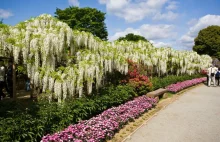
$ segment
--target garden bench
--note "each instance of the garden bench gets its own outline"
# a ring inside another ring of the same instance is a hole
[[[157,100],[158,102],[160,97],[161,98],[162,98],[164,94],[165,93],[169,90],[162,88],[160,88],[156,90],[148,93],[146,95],[149,97],[156,98]]]

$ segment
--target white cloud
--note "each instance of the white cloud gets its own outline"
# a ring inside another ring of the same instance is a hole
[[[116,40],[120,37],[123,37],[129,33],[132,33],[136,35],[141,35],[140,30],[138,29],[128,28],[124,31],[120,31],[115,33],[114,35],[109,37],[110,42],[111,41]]]
[[[99,0],[99,3],[102,4],[106,4],[107,2],[107,0]]]
[[[169,0],[145,0],[146,2],[146,6],[150,8],[160,8]]]
[[[177,33],[174,32],[174,26],[172,25],[154,25],[145,24],[141,26],[138,29],[128,28],[123,31],[117,32],[112,36],[109,37],[109,40],[112,41],[118,39],[120,37],[127,35],[129,33],[134,33],[134,34],[143,36],[147,39],[150,40],[167,39],[171,39],[175,37]]]
[[[189,48],[193,48],[192,47],[194,44],[194,40],[198,34],[200,30],[201,30],[211,25],[219,25],[220,27],[220,15],[207,15],[202,17],[191,27],[190,27],[189,31],[179,39],[181,43]]]
[[[106,5],[107,13],[109,13],[117,16],[124,19],[128,22],[133,22],[141,20],[145,18],[146,17],[151,17],[158,13],[162,13],[161,12],[162,9],[169,0],[129,0],[99,0],[100,5],[101,4],[105,4]],[[168,13],[169,15],[169,17],[175,17],[174,14],[175,13]]]
[[[68,0],[69,4],[70,5],[79,7],[80,4],[78,0]]]
[[[176,19],[178,15],[178,14],[171,11],[166,12],[168,13],[162,13],[164,14],[158,13],[153,17],[153,20],[166,20],[170,21]]]
[[[117,12],[117,10],[122,8],[129,4],[129,0],[118,0],[117,2],[114,0],[110,0],[105,2],[107,4],[107,8],[112,10],[116,10]]]
[[[194,39],[194,38],[188,35],[183,35],[181,38],[182,41],[184,41],[184,43],[192,43]]]
[[[220,15],[207,15],[199,19],[197,23],[193,26],[190,28],[189,35],[193,36],[197,36],[197,35],[200,30],[205,28],[211,25],[220,25]]]
[[[195,19],[191,19],[191,20],[187,22],[187,25],[191,26],[196,24],[198,21],[198,20],[194,18]]]
[[[170,39],[174,37],[177,34],[172,30],[174,30],[174,26],[172,25],[164,25],[166,24],[154,25],[145,24],[141,26],[140,29],[141,32],[143,36],[145,36],[147,39],[152,40],[150,39],[154,40],[161,39],[170,38]]]
[[[149,41],[154,45],[154,46],[159,48],[160,47],[172,47],[172,44],[163,42],[156,42],[152,40]]]
[[[194,44],[194,38],[196,37],[192,37],[186,34],[187,35],[183,35],[178,42],[179,42],[179,44],[183,47],[192,48]]]
[[[14,15],[9,11],[2,9],[0,9],[0,18],[8,18],[12,16]]]
[[[174,10],[178,8],[177,4],[179,3],[175,1],[171,1],[170,3],[169,1],[169,5],[165,8],[168,10]]]

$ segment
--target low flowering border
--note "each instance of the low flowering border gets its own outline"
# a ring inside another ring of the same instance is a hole
[[[206,77],[201,77],[203,78],[198,78],[190,80],[182,81],[184,82],[179,82],[175,84],[172,84],[166,87],[166,89],[170,92],[171,92],[175,93],[180,91],[188,87],[201,83],[207,80]]]
[[[156,102],[155,98],[150,98],[146,96],[142,96],[133,100],[121,105],[117,107],[113,107],[105,111],[99,115],[88,120],[82,121],[77,124],[73,125],[70,125],[69,127],[62,131],[51,135],[49,134],[43,137],[41,141],[42,142],[67,142],[71,141],[78,142],[93,142],[104,141],[108,139],[111,139],[117,131],[121,129],[127,122],[132,121],[151,108],[155,106]]]

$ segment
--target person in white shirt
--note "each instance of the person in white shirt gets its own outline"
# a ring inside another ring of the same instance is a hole
[[[218,68],[212,65],[208,68],[208,77],[209,75],[208,86],[212,85],[211,84],[211,80],[213,82],[214,86],[216,86],[215,79],[215,74],[217,73],[218,69]]]
[[[4,68],[3,60],[0,60],[0,101],[3,97],[7,96],[3,93],[3,89],[5,86],[5,66]]]

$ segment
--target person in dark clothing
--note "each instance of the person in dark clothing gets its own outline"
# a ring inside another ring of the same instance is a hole
[[[7,90],[10,96],[11,99],[13,96],[13,64],[11,60],[8,62],[8,65],[6,77],[7,86]]]
[[[3,88],[5,87],[5,68],[3,62],[3,60],[0,60],[0,100],[1,100],[6,96],[3,92]]]
[[[220,68],[218,68],[218,70],[215,76],[215,77],[217,81],[217,86],[219,86],[220,80]]]
[[[208,87],[209,78],[208,71],[206,71],[206,75],[207,85]]]

